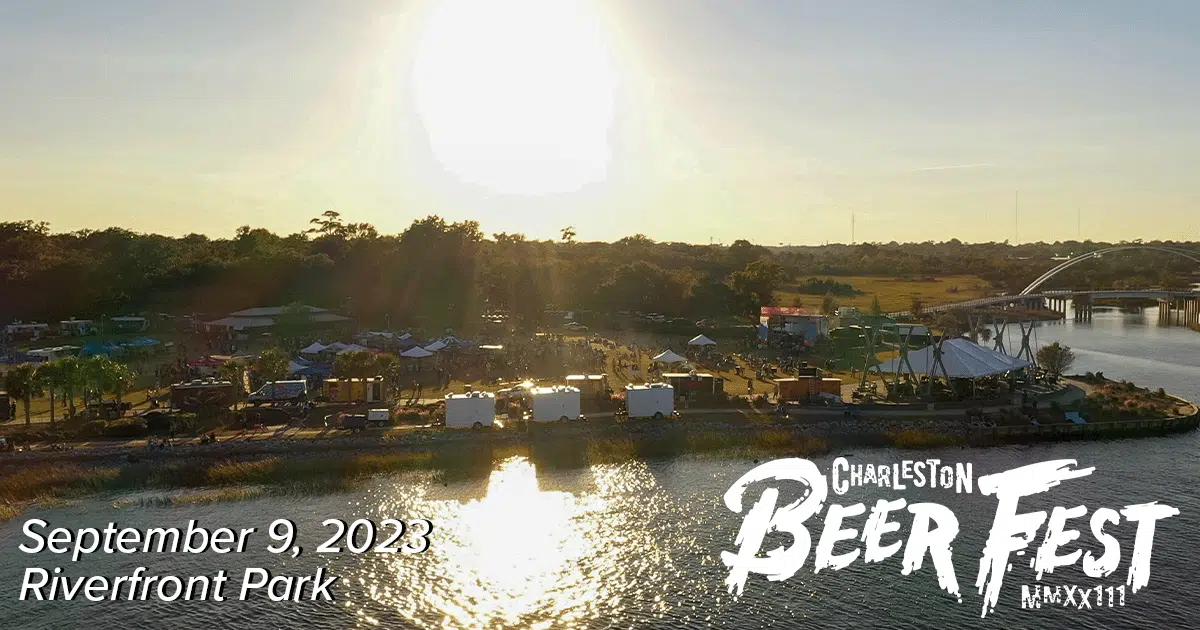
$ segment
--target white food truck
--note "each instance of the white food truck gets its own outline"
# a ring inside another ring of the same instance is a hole
[[[473,392],[464,394],[448,394],[445,399],[445,426],[449,428],[475,428],[490,427],[495,424],[495,418],[496,398],[495,394],[483,392]]]
[[[668,383],[654,383],[646,385],[626,385],[626,413],[629,418],[648,418],[652,417],[658,419],[676,415],[674,405],[674,388]]]
[[[552,387],[539,387],[531,390],[532,412],[528,418],[535,422],[547,422],[585,419],[581,412],[581,394],[579,388],[567,386],[556,386]]]

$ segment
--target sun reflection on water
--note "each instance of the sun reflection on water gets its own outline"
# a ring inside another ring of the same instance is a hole
[[[430,519],[436,527],[429,550],[420,556],[394,555],[364,557],[352,581],[370,600],[351,603],[364,627],[376,624],[381,614],[395,614],[424,627],[461,628],[521,627],[525,628],[580,627],[630,604],[651,611],[661,599],[662,574],[671,568],[670,559],[645,524],[664,507],[646,498],[657,483],[643,462],[590,468],[594,491],[575,493],[540,490],[536,467],[524,457],[505,460],[491,472],[484,498],[464,500],[437,500],[429,497],[430,482],[422,488],[405,488],[402,497],[386,499],[378,508],[379,514]]]

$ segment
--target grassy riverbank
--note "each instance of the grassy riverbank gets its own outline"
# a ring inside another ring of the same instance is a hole
[[[7,467],[0,475],[0,521],[15,518],[32,505],[47,505],[88,496],[152,490],[169,491],[175,494],[148,500],[153,505],[177,505],[248,499],[270,494],[310,493],[350,490],[369,478],[382,474],[428,470],[452,479],[487,475],[497,463],[516,456],[525,457],[541,468],[569,468],[686,456],[751,459],[787,456],[818,456],[831,451],[830,440],[805,433],[800,427],[764,424],[733,432],[711,428],[692,430],[678,426],[661,431],[624,435],[597,435],[582,440],[546,439],[513,444],[468,443],[434,443],[424,448],[371,452],[348,451],[304,456],[248,456],[237,459],[175,458],[127,463],[97,463],[54,461]],[[961,438],[929,431],[910,430],[879,433],[872,441],[880,446],[931,448],[961,444]],[[146,498],[122,503],[146,504]]]

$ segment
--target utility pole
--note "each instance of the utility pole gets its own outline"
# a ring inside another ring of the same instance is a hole
[[[851,243],[852,245],[856,244],[855,235],[856,219],[856,215],[852,210],[852,234]]]
[[[1019,191],[1015,191],[1014,196],[1014,246],[1019,245]]]
[[[1081,208],[1077,208],[1077,240],[1082,242],[1081,233]]]

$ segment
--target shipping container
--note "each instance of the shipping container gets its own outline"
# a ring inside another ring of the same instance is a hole
[[[842,391],[842,380],[838,378],[821,378],[821,393],[830,394],[840,396]]]

